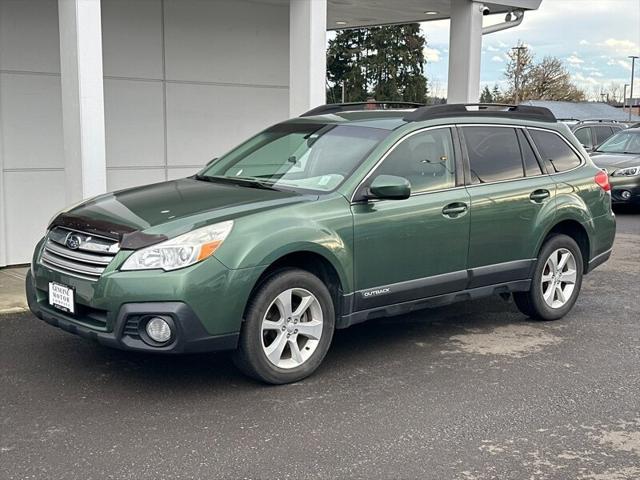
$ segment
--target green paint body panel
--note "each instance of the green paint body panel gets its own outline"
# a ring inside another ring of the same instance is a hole
[[[513,261],[535,259],[547,233],[561,222],[575,222],[584,228],[589,238],[589,260],[611,248],[616,229],[608,195],[593,181],[598,171],[567,127],[561,124],[474,117],[448,118],[408,124],[390,113],[359,113],[294,119],[289,122],[353,123],[387,129],[388,135],[334,192],[314,195],[208,183],[189,178],[106,194],[65,213],[78,218],[116,224],[151,235],[159,234],[171,238],[201,226],[234,219],[234,228],[214,256],[184,269],[168,272],[155,270],[131,272],[118,270],[132,250],[121,250],[98,281],[92,282],[50,270],[39,263],[42,241],[33,255],[32,275],[40,296],[46,294],[50,280],[74,287],[77,304],[109,312],[110,318],[126,303],[180,301],[189,305],[212,336],[240,331],[244,309],[257,282],[268,267],[286,255],[303,252],[320,256],[331,264],[340,281],[339,290],[345,297],[363,290]],[[481,185],[465,186],[412,196],[404,200],[385,200],[351,203],[356,190],[388,150],[407,134],[425,128],[479,123],[543,128],[560,132],[581,154],[585,163],[573,171]],[[443,215],[442,207],[460,201],[470,208],[454,219]],[[530,200],[530,192],[542,188],[551,191],[551,196],[540,204]]]
[[[356,290],[362,290],[466,269],[469,240],[469,214],[462,215],[457,218],[448,218],[442,215],[442,208],[449,203],[460,202],[468,202],[468,194],[464,188],[455,189],[414,196],[402,201],[384,201],[356,204],[352,208],[354,221],[355,241],[355,280]]]

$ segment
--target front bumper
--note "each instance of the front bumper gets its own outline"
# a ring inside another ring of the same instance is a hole
[[[185,353],[206,352],[235,349],[239,336],[239,332],[220,335],[211,335],[205,329],[202,323],[190,306],[182,302],[162,302],[128,303],[122,305],[116,313],[104,312],[81,306],[76,316],[51,308],[45,294],[36,288],[31,272],[26,277],[26,291],[29,308],[40,319],[54,326],[109,347],[126,350],[160,353]],[[147,343],[144,339],[144,319],[154,315],[169,317],[175,329],[173,339],[167,345],[157,346]]]
[[[637,176],[633,177],[622,177],[610,176],[609,179],[611,187],[612,203],[617,204],[640,204],[640,177]],[[629,192],[629,197],[627,198],[623,197],[623,192]]]
[[[53,325],[81,336],[94,339],[105,345],[123,349],[172,353],[217,350],[235,348],[240,330],[245,306],[262,268],[231,270],[213,257],[186,268],[169,272],[154,270],[122,272],[118,268],[130,252],[120,251],[97,280],[92,281],[51,269],[39,262],[43,247],[44,239],[35,249],[26,287],[30,308],[38,317]],[[177,332],[174,340],[168,347],[151,347],[141,338],[131,334],[135,330],[134,321],[150,314],[167,315],[175,323]],[[72,287],[75,293],[76,313],[72,315],[51,307],[48,302],[49,281]]]

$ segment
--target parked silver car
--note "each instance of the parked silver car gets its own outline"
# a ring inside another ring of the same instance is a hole
[[[625,129],[625,125],[614,121],[604,120],[583,120],[569,126],[574,134],[588,152],[592,152],[597,146],[602,144],[612,136],[617,133]]]

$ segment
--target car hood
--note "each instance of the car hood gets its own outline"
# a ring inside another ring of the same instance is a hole
[[[280,191],[223,183],[202,181],[192,177],[123,190],[99,196],[58,215],[49,227],[60,226],[117,239],[123,248],[141,248],[167,239],[196,227],[290,204],[317,199],[317,197],[289,191]]]
[[[591,154],[591,159],[598,167],[607,169],[608,173],[612,173],[617,169],[636,166],[640,165],[640,155],[636,154],[612,154],[595,152]]]

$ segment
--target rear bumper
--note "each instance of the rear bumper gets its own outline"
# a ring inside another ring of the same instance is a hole
[[[44,293],[36,288],[31,272],[26,277],[26,294],[30,310],[39,318],[49,324],[66,331],[97,342],[106,346],[123,350],[151,352],[168,354],[206,352],[235,349],[239,338],[239,333],[212,335],[207,332],[202,323],[190,306],[182,302],[154,302],[124,303],[117,312],[107,312],[85,309],[73,316],[49,306]],[[160,315],[171,319],[175,329],[174,338],[168,345],[155,346],[145,342],[143,330],[145,318],[154,315]],[[108,323],[110,325],[107,332],[107,316],[112,316]],[[104,327],[102,320],[104,315]]]

